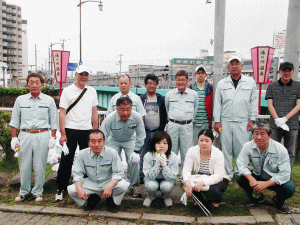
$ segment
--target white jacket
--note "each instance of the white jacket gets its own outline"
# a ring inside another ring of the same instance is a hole
[[[223,180],[223,178],[229,179],[226,174],[224,164],[224,156],[222,152],[217,148],[214,146],[212,146],[211,156],[209,164],[209,170],[211,174],[211,175],[203,179],[205,186],[212,185],[216,184]],[[184,182],[190,179],[191,175],[196,174],[200,169],[200,151],[199,144],[188,149],[185,159],[184,165],[182,173]]]

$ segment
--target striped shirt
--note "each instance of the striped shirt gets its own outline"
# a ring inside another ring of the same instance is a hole
[[[197,83],[195,83],[194,89],[198,94],[198,106],[195,119],[194,122],[194,126],[201,126],[203,125],[208,127],[209,125],[207,113],[205,103],[205,97],[206,83],[204,89],[202,90],[197,87]]]
[[[204,161],[200,160],[200,168],[197,174],[202,174],[211,175],[209,170],[209,166],[210,158],[208,160]]]

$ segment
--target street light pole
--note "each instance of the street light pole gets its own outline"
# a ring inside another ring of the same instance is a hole
[[[82,18],[81,11],[81,5],[87,2],[99,2],[99,5],[98,6],[101,13],[103,7],[102,2],[103,1],[90,1],[92,0],[83,1],[83,2],[80,0],[78,5],[76,6],[79,7],[79,27],[80,25],[79,32],[79,54],[80,56],[79,65],[83,64],[82,63],[82,27],[81,22]]]

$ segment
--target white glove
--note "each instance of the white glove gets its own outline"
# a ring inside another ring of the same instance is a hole
[[[156,164],[159,166],[161,166],[160,159],[160,155],[158,152],[156,155],[155,161],[156,159]]]
[[[140,155],[138,153],[134,152],[130,155],[130,162],[134,164],[138,164],[140,161]]]
[[[11,141],[11,149],[16,152],[16,149],[15,148],[17,145],[20,146],[20,143],[17,137],[13,137]]]
[[[289,131],[289,128],[287,124],[282,124],[284,125],[280,126],[283,130]]]
[[[185,205],[186,207],[187,203],[187,196],[185,191],[184,193],[181,197],[180,199],[181,203]]]
[[[19,152],[16,152],[14,155],[14,157],[18,158],[19,154]]]
[[[56,138],[51,136],[50,140],[49,141],[48,148],[51,149],[55,147],[56,143]]]
[[[64,143],[62,148],[62,152],[63,152],[65,156],[69,154],[69,150],[65,142]]]
[[[162,167],[166,165],[166,156],[167,155],[163,154],[161,155],[160,156],[160,163]]]
[[[275,119],[275,123],[277,127],[282,127],[285,123],[286,125],[287,119],[284,117],[280,118]]]
[[[220,133],[214,130],[213,131],[213,136],[216,138],[218,138],[219,134]]]

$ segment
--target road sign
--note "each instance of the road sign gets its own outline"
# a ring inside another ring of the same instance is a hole
[[[76,69],[78,66],[78,64],[76,63],[69,63],[68,67],[68,71],[76,71]]]

